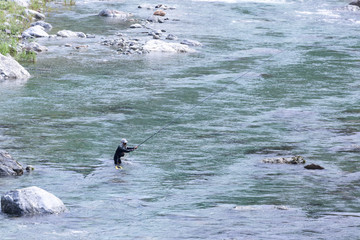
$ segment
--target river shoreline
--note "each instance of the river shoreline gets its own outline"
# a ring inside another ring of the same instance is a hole
[[[55,215],[16,217],[0,214],[1,239],[16,239],[20,236],[27,236],[29,240],[96,239],[100,236],[104,239],[318,239],[339,238],[356,239],[360,233],[356,226],[359,221],[359,95],[358,40],[359,10],[354,11],[338,1],[248,0],[203,0],[167,1],[163,3],[176,9],[166,10],[164,23],[146,23],[146,19],[153,14],[158,1],[149,1],[151,6],[139,8],[138,1],[77,1],[74,6],[50,13],[46,19],[54,28],[47,34],[56,36],[39,38],[38,42],[49,50],[39,54],[36,64],[23,64],[33,75],[27,82],[1,81],[0,96],[0,146],[21,162],[35,166],[35,171],[19,177],[1,178],[1,195],[12,189],[22,189],[36,185],[60,198],[68,210]],[[196,40],[203,46],[188,46],[197,51],[192,53],[138,53],[147,41],[179,43],[186,39]],[[122,138],[129,139],[129,146],[135,146],[173,120],[173,123],[126,157],[120,170],[114,169],[113,154]],[[133,14],[132,21],[122,21],[97,15],[106,8]],[[61,37],[55,35],[64,29],[94,37]],[[305,162],[319,164],[304,168]],[[165,39],[171,34],[175,36],[175,40]]]

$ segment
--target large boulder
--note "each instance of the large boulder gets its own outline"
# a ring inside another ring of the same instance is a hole
[[[25,38],[35,37],[36,38],[47,37],[49,36],[47,32],[46,34],[45,28],[39,25],[35,25],[27,29],[22,33],[22,37]]]
[[[284,164],[305,164],[306,161],[305,160],[302,156],[295,156],[291,157],[287,157],[273,158],[268,158],[261,160],[265,163],[269,163]]]
[[[15,160],[13,158],[9,153],[3,150],[0,150],[0,176],[9,176],[13,175],[15,176],[22,175],[23,173],[23,168],[21,164]]]
[[[0,54],[0,81],[9,79],[16,80],[26,80],[31,77],[30,76],[29,72],[24,68],[15,60],[11,57]]]
[[[104,17],[112,17],[124,19],[128,19],[127,18],[132,16],[132,14],[130,13],[128,13],[116,10],[105,9],[101,11],[100,11],[98,15]]]
[[[195,50],[190,48],[186,45],[181,44],[177,43],[170,43],[160,40],[151,40],[147,42],[146,43],[143,47],[144,50],[148,52],[159,52],[178,53],[190,53],[195,52]]]
[[[58,214],[66,211],[66,207],[61,200],[52,194],[38,187],[33,186],[8,192],[3,196],[1,198],[1,208],[2,212],[13,215],[21,216],[24,215],[53,214]]]

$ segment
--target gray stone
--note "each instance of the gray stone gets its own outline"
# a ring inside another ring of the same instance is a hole
[[[92,34],[86,34],[86,38],[96,38],[96,36]]]
[[[0,150],[0,176],[18,176],[23,174],[23,168],[21,164],[12,158],[12,156],[7,152],[3,150]]]
[[[66,207],[61,200],[52,194],[38,187],[33,186],[8,192],[1,198],[1,206],[2,212],[12,215],[22,216],[25,215],[54,214],[58,214],[66,211]]]
[[[49,32],[52,28],[52,25],[49,23],[47,23],[43,21],[36,21],[38,22],[34,22],[30,25],[32,26],[36,26],[39,25],[43,27],[45,31]]]
[[[177,43],[170,43],[160,40],[151,40],[147,42],[146,43],[143,47],[144,50],[148,52],[155,52],[174,53],[189,53],[194,52],[196,51],[192,49],[185,45]]]
[[[24,68],[15,60],[11,57],[0,54],[0,81],[9,79],[16,80],[26,80],[31,77],[30,76],[29,72]]]
[[[25,45],[24,49],[28,51],[43,52],[48,51],[48,48],[39,44],[40,43],[34,42],[30,42]]]
[[[175,35],[171,34],[170,34],[165,38],[168,40],[177,40],[178,39]]]
[[[105,10],[101,10],[98,15],[104,17],[112,17],[116,18],[127,19],[127,18],[132,16],[132,14],[130,13],[128,13],[116,10],[104,9]]]
[[[68,30],[62,30],[57,32],[57,36],[65,38],[70,38],[75,37],[86,38],[86,34],[82,32],[75,32]]]
[[[34,38],[47,37],[50,36],[46,32],[44,28],[45,27],[39,26],[41,25],[37,25],[29,28],[22,33],[22,37],[25,38],[36,37]]]
[[[305,164],[306,161],[305,160],[302,156],[295,156],[291,157],[287,157],[273,158],[268,158],[261,160],[265,163],[269,163],[284,164]]]
[[[161,18],[157,16],[153,15],[152,15],[148,17],[147,20],[148,22],[157,23],[164,23],[164,20]]]
[[[132,28],[142,28],[142,25],[140,24],[133,24],[129,27]]]
[[[33,16],[35,19],[39,20],[43,20],[45,19],[45,15],[36,11],[30,9],[26,9],[26,13],[29,15]]]

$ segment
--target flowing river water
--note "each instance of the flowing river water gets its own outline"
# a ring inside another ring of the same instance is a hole
[[[95,16],[101,9],[110,8],[133,13],[135,19],[146,19],[153,11],[138,8],[139,1],[78,1],[75,6],[54,8],[45,19],[54,26],[52,33],[65,29],[93,34],[96,38],[78,39],[41,39],[41,43],[49,48],[49,52],[39,54],[37,63],[25,65],[33,77],[26,82],[0,82],[0,148],[8,151],[21,163],[35,166],[35,171],[20,177],[0,179],[0,195],[10,190],[35,185],[52,193],[61,199],[69,209],[65,214],[33,217],[10,217],[0,213],[0,239],[358,239],[360,235],[360,79],[360,46],[359,39],[360,11],[347,7],[349,0],[292,0],[164,1],[160,3],[177,8],[166,12],[170,20],[162,24],[152,24],[153,29],[162,29],[183,39],[192,39],[202,43],[203,47],[195,47],[197,53],[122,55],[99,42],[122,32],[130,37],[145,36],[143,30],[129,29],[129,24]],[[139,144],[182,113],[182,117],[128,155],[120,171],[114,168],[112,157],[121,138],[127,138],[130,146]],[[310,172],[301,165],[262,164],[263,158],[301,155],[310,163],[320,164],[326,170]],[[86,51],[78,51],[63,45],[89,45]],[[161,2],[148,0],[153,7]]]

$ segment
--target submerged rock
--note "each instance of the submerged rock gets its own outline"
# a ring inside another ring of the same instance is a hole
[[[29,72],[24,68],[15,60],[11,57],[0,54],[0,81],[5,80],[26,80],[31,77],[30,76]]]
[[[323,170],[324,168],[319,165],[314,164],[310,164],[303,167],[306,169],[311,170]]]
[[[101,10],[98,15],[104,17],[112,17],[116,18],[127,19],[127,18],[132,16],[132,14],[130,13],[128,13],[116,10],[104,9],[105,10]]]
[[[172,34],[170,34],[165,38],[168,40],[177,40],[178,38],[178,37]]]
[[[13,158],[9,153],[3,150],[0,150],[0,176],[18,176],[23,174],[23,168],[21,164],[15,160]],[[1,66],[1,62],[0,60],[0,64]]]
[[[36,38],[47,37],[49,36],[47,32],[45,31],[44,27],[43,27],[39,25],[36,25],[29,28],[22,33],[22,37],[25,38],[35,37]]]
[[[68,30],[62,30],[57,32],[57,36],[65,38],[77,37],[82,38],[86,38],[86,34],[82,32],[75,32]]]
[[[13,215],[21,216],[24,215],[51,214],[58,214],[62,212],[66,211],[66,207],[61,200],[52,194],[38,187],[33,186],[27,188],[19,189],[6,193],[1,199],[1,206],[2,212]]]
[[[182,44],[195,47],[199,46],[203,46],[202,45],[200,42],[193,40],[186,39],[182,41],[181,40],[181,44]]]
[[[352,146],[343,147],[338,150],[338,152],[351,152],[353,153],[360,152],[360,145],[350,145]]]
[[[267,158],[262,160],[262,162],[267,163],[285,164],[305,164],[306,161],[305,160],[302,156],[294,156],[292,157],[271,158]]]

